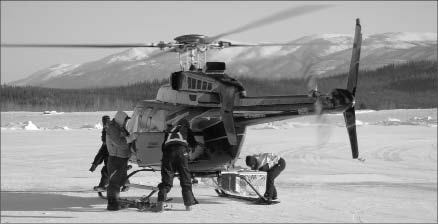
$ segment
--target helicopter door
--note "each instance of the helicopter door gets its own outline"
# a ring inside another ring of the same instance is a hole
[[[164,133],[154,132],[145,132],[139,134],[135,143],[136,147],[136,157],[138,166],[142,167],[143,166],[160,165],[161,161],[162,154],[161,147],[164,140]]]
[[[140,108],[135,111],[131,119],[132,121],[130,129],[130,133],[134,133],[136,137],[135,144],[135,158],[131,158],[141,167],[146,166],[157,165],[161,165],[161,160],[162,154],[161,147],[164,140],[165,119],[169,111],[158,108],[146,107],[148,108]]]

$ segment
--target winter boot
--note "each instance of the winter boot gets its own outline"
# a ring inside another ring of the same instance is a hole
[[[119,203],[116,198],[108,198],[108,201],[107,210],[113,211],[117,211],[121,209],[120,205],[119,204]]]
[[[155,208],[154,212],[163,212],[164,210],[164,205],[162,201],[158,201]]]
[[[272,198],[274,198],[270,195],[266,193],[265,192],[264,197],[268,202],[272,201]]]

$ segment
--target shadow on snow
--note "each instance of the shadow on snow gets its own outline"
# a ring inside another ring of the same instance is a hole
[[[54,193],[30,192],[1,192],[1,211],[60,211],[83,212],[106,212],[106,200],[100,199],[97,195],[94,197],[85,197],[71,196]],[[204,198],[197,198],[200,204],[222,204],[221,202]],[[182,197],[173,197],[172,203],[183,203]],[[154,201],[157,199],[151,199]]]

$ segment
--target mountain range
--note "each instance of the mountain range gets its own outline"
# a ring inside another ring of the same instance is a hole
[[[353,39],[352,35],[340,34],[317,34],[303,37],[290,42],[298,45],[261,47],[247,47],[227,48],[220,50],[209,50],[208,55],[208,61],[224,61],[227,65],[227,74],[235,77],[246,76],[261,78],[306,78],[310,76],[329,76],[347,72],[350,64],[351,50]],[[14,85],[28,85],[57,88],[77,88],[119,86],[142,81],[168,78],[172,72],[179,70],[179,66],[176,54],[170,53],[151,60],[147,58],[156,50],[149,48],[132,48],[97,60],[77,65],[59,64],[38,71],[23,79],[10,83]],[[437,33],[392,32],[363,37],[360,66],[360,70],[370,70],[390,64],[397,64],[409,61],[426,60],[437,60]]]

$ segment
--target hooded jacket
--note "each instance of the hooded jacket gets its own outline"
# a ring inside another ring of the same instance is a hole
[[[126,138],[129,134],[123,126],[125,120],[128,116],[123,112],[119,111],[111,122],[109,122],[106,134],[106,142],[108,150],[109,155],[121,158],[128,158],[132,155],[128,144]]]

